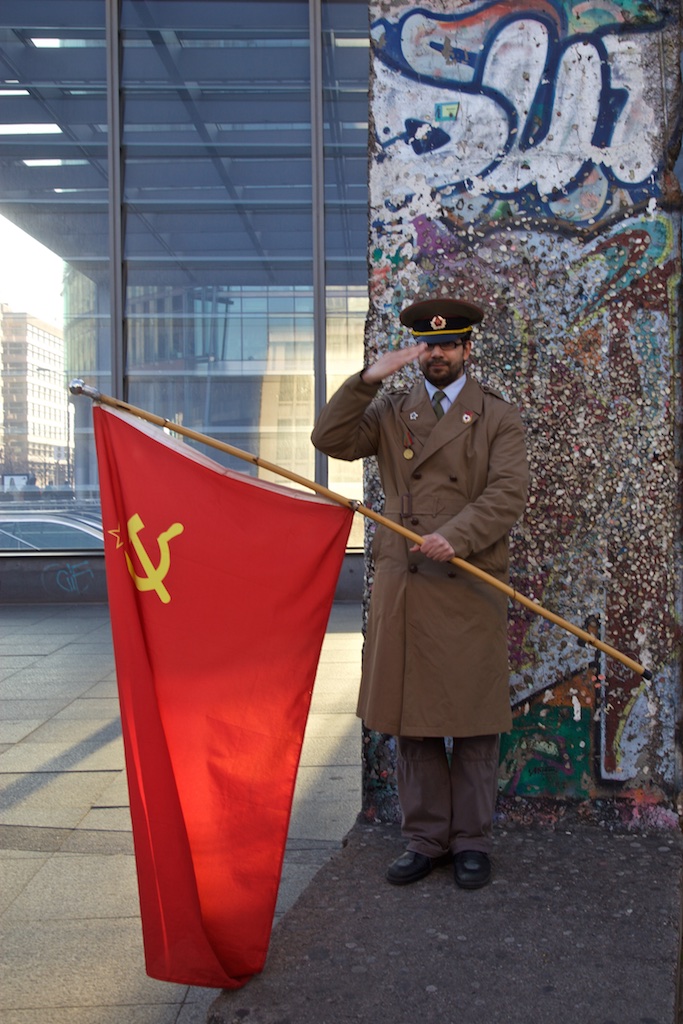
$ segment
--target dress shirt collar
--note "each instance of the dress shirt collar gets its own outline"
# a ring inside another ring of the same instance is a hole
[[[434,394],[438,390],[442,390],[446,394],[446,399],[442,401],[442,408],[444,408],[444,413],[454,403],[465,384],[467,379],[466,375],[464,372],[459,379],[440,389],[425,379],[424,383],[431,402]]]

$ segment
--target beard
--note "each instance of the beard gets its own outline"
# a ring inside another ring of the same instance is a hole
[[[442,359],[436,358],[426,359],[421,368],[424,376],[429,382],[438,387],[441,388],[459,379],[465,371],[465,362],[455,366]]]

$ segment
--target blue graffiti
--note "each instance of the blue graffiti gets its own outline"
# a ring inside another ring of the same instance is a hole
[[[76,563],[49,563],[42,572],[43,585],[49,593],[52,589],[53,580],[59,590],[69,595],[81,595],[87,592],[95,578],[94,573],[88,561],[84,560]]]
[[[439,15],[421,8],[410,9],[395,22],[380,17],[371,25],[378,70],[374,108],[377,137],[376,162],[398,159],[397,179],[406,180],[406,163],[443,197],[465,194],[519,200],[525,207],[553,214],[552,203],[563,203],[562,214],[575,221],[587,220],[609,204],[616,188],[624,190],[637,202],[659,195],[655,179],[664,155],[647,130],[655,114],[649,103],[645,80],[664,22],[661,18],[641,24],[617,20],[605,10],[593,12],[597,22],[592,30],[576,31],[576,14],[571,28],[564,8],[551,0],[538,0],[537,5],[513,8],[492,2],[463,14]],[[572,209],[572,195],[583,190],[590,192],[589,212]],[[406,103],[414,104],[410,117],[405,117]],[[395,91],[400,89],[403,103],[396,102]]]

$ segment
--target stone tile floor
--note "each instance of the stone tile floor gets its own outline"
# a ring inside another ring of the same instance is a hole
[[[145,973],[109,618],[106,605],[0,607],[0,956],[3,978],[0,990],[0,1013],[4,1024],[197,1024],[203,1021],[218,991],[157,982]],[[360,670],[361,614],[358,603],[335,603],[323,647],[300,766],[276,918],[289,908],[353,826],[360,807],[361,725],[354,715]]]

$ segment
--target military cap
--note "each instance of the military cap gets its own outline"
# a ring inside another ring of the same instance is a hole
[[[413,335],[429,343],[429,336],[460,335],[469,333],[473,325],[480,322],[483,318],[484,312],[480,307],[467,301],[445,298],[434,298],[413,303],[400,312],[400,323],[410,328]]]

